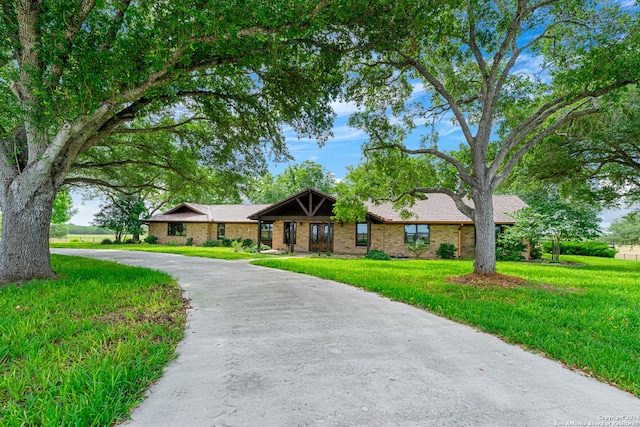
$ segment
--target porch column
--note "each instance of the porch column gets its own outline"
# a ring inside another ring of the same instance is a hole
[[[370,220],[371,219],[367,219],[367,252],[371,250],[371,230],[372,224]]]
[[[261,240],[261,225],[262,223],[260,217],[258,220],[258,229],[257,248],[257,252],[260,252]]]

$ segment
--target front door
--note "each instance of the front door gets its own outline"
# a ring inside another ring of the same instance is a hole
[[[310,239],[309,250],[312,252],[325,252],[333,250],[333,225],[326,223],[312,223],[310,226]]]

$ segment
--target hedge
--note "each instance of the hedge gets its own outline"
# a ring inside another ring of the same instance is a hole
[[[571,255],[578,255],[600,257],[614,258],[617,251],[605,243],[592,241],[587,241],[585,242],[561,242],[560,247],[560,254]],[[543,251],[550,254],[552,244],[549,240],[543,244]]]

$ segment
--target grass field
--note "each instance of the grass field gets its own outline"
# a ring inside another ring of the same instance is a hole
[[[176,344],[183,338],[186,319],[185,302],[176,283],[169,275],[155,271],[82,258],[52,255],[52,265],[62,278],[57,281],[33,281],[20,286],[7,285],[0,288],[0,425],[11,426],[108,426],[126,419],[132,407],[142,400],[145,389],[162,374],[163,367],[174,357]]]
[[[114,240],[116,235],[110,234],[69,234],[63,238],[50,238],[50,242],[61,243],[68,243],[74,241],[93,243],[99,243],[106,239]]]
[[[260,258],[271,257],[274,255],[242,252],[234,252],[232,248],[224,247],[179,246],[161,245],[151,245],[143,243],[137,244],[104,245],[97,243],[84,242],[76,243],[51,242],[49,247],[56,248],[107,249],[139,251],[179,254],[189,256],[194,256],[229,260],[240,259],[253,259]]]
[[[467,286],[447,282],[448,277],[472,273],[472,263],[467,261],[382,261],[308,258],[255,260],[253,264],[300,272],[349,284],[379,293],[394,300],[402,301],[497,335],[508,341],[539,352],[579,370],[640,396],[640,273],[640,263],[613,259],[564,256],[560,259],[582,264],[578,266],[547,265],[530,263],[502,262],[497,266],[500,273],[528,279],[530,284],[506,287],[486,286]]]

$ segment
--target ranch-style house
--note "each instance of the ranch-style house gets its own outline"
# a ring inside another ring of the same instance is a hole
[[[154,216],[148,220],[149,234],[155,236],[161,244],[175,243],[184,244],[191,237],[195,246],[209,240],[248,238],[277,250],[296,252],[329,252],[337,254],[363,254],[372,249],[378,249],[399,257],[411,256],[406,245],[415,240],[428,238],[431,246],[424,256],[428,258],[436,258],[435,252],[442,242],[455,245],[459,258],[473,258],[475,247],[475,228],[472,221],[459,211],[450,197],[443,194],[429,194],[426,200],[418,200],[410,210],[414,215],[408,220],[401,218],[400,214],[392,209],[391,204],[367,205],[366,221],[357,223],[347,223],[331,220],[336,199],[332,196],[314,189],[306,189],[279,202],[269,205],[246,204],[210,205],[183,203],[168,211]],[[515,220],[509,215],[525,207],[525,203],[517,196],[507,195],[497,195],[493,197],[496,233],[504,226],[514,224]]]

